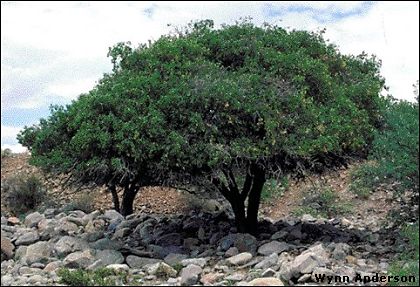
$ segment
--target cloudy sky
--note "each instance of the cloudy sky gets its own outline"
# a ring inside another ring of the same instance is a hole
[[[167,33],[175,26],[182,26],[192,20],[213,19],[216,25],[233,22],[241,17],[251,16],[256,24],[267,22],[288,28],[315,30],[326,28],[326,38],[339,46],[341,53],[358,54],[364,51],[370,54],[376,54],[383,62],[382,73],[386,79],[392,95],[397,98],[414,100],[412,85],[419,79],[419,2],[373,2],[369,1],[339,2],[324,1],[314,2],[293,1],[281,2],[94,2],[23,2],[1,1],[1,148],[10,148],[17,152],[22,151],[15,138],[21,127],[38,122],[39,118],[48,116],[48,108],[50,104],[65,104],[76,98],[80,93],[89,91],[104,72],[111,71],[111,64],[106,55],[109,47],[120,41],[130,41],[135,45],[151,39],[158,39],[160,35]]]

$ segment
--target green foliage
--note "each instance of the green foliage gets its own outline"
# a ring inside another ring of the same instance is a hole
[[[365,164],[353,173],[352,190],[363,197],[367,197],[369,193],[373,191],[381,185],[388,184],[388,188],[393,188],[399,197],[405,190],[412,190],[414,193],[413,202],[418,201],[419,179],[419,167],[418,163],[419,155],[419,110],[418,103],[412,103],[404,101],[394,101],[390,100],[385,115],[385,122],[384,129],[375,133],[375,138],[372,144],[372,149],[369,157],[371,161]]]
[[[300,216],[304,214],[309,214],[315,217],[319,216],[324,218],[333,217],[340,215],[346,214],[352,211],[353,207],[351,203],[339,201],[337,196],[333,190],[329,188],[325,188],[318,186],[314,186],[305,197],[300,207],[293,211],[293,215]]]
[[[121,42],[109,50],[109,55],[114,66],[112,73],[104,75],[96,87],[65,107],[51,107],[51,117],[41,120],[38,125],[25,128],[18,136],[18,141],[32,152],[32,163],[49,172],[72,174],[74,180],[99,184],[115,184],[121,187],[170,184],[209,184],[209,179],[227,167],[237,174],[244,173],[252,162],[264,167],[264,172],[301,170],[302,166],[318,169],[342,156],[356,153],[367,148],[371,142],[374,130],[381,126],[384,103],[379,94],[384,84],[384,79],[379,75],[380,61],[365,54],[356,56],[343,55],[323,38],[323,32],[287,31],[281,27],[266,25],[259,28],[245,21],[215,29],[210,19],[193,23],[173,34],[163,36],[154,42],[134,48]]]
[[[401,283],[391,282],[389,286],[417,286],[420,277],[419,270],[419,224],[418,222],[415,224],[406,226],[402,231],[402,235],[408,239],[409,243],[407,251],[402,254],[398,260],[394,261],[391,265],[389,270],[389,274],[393,276],[412,276],[414,275],[417,281],[413,283]]]
[[[19,175],[8,179],[2,182],[2,188],[6,196],[5,197],[6,204],[15,215],[19,215],[27,212],[33,210],[41,205],[46,199],[47,194],[45,188],[42,184],[39,178],[33,175],[25,176]]]
[[[101,268],[94,271],[88,271],[83,269],[79,269],[73,270],[63,268],[59,270],[57,274],[60,278],[60,283],[65,284],[69,286],[115,286],[118,282],[126,283],[125,274],[116,272],[114,270],[106,268]]]
[[[278,180],[273,178],[268,180],[267,181],[264,186],[262,190],[261,197],[262,202],[267,202],[271,200],[279,197],[282,196],[287,189],[289,185],[288,178],[285,176]]]

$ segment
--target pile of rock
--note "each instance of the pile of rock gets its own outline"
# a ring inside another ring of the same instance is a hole
[[[127,273],[127,279],[137,285],[192,285],[196,284],[220,286],[227,285],[250,286],[276,286],[300,284],[313,284],[318,281],[316,274],[347,276],[366,275],[386,272],[388,258],[392,257],[392,239],[384,238],[378,243],[379,232],[346,229],[347,222],[319,220],[306,216],[273,223],[266,220],[261,223],[261,231],[258,237],[247,234],[237,233],[231,218],[222,212],[216,214],[194,213],[172,217],[161,215],[146,214],[133,215],[126,218],[112,210],[101,212],[97,211],[87,214],[81,211],[60,212],[51,208],[42,213],[36,212],[27,215],[23,222],[14,217],[1,217],[2,286],[19,285],[58,285],[60,281],[57,271],[61,268],[93,270],[104,267]]]

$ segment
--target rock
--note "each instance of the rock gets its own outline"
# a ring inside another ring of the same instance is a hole
[[[266,269],[273,266],[277,264],[279,257],[277,254],[278,253],[272,253],[270,256],[266,257],[261,261],[254,266],[255,269]]]
[[[253,258],[252,254],[248,252],[245,252],[231,257],[227,259],[227,261],[229,264],[238,266],[239,265],[243,265],[247,263]]]
[[[253,280],[246,284],[246,286],[284,286],[283,282],[280,280],[276,278],[272,277],[269,277],[265,278],[257,278]]]
[[[16,279],[12,276],[8,274],[4,275],[2,273],[1,280],[1,286],[11,286],[15,280]]]
[[[107,269],[111,269],[117,272],[123,272],[121,271],[128,272],[129,272],[129,268],[130,269],[128,265],[126,264],[111,264],[106,266]]]
[[[90,221],[87,223],[84,229],[85,233],[92,233],[101,232],[105,232],[105,227],[106,223],[105,220],[101,219],[98,218]]]
[[[325,266],[325,262],[322,261],[318,256],[311,252],[309,253],[305,253],[298,256],[293,261],[291,266],[293,271],[295,275],[300,274],[298,273],[305,274],[312,273],[312,272],[316,267],[320,267]]]
[[[171,253],[164,258],[164,262],[171,266],[174,266],[181,263],[182,260],[187,259],[187,255],[183,254]]]
[[[103,238],[89,244],[92,249],[105,250],[109,249],[110,250],[119,250],[122,248],[122,244],[118,241],[112,240],[108,238]]]
[[[336,245],[335,243],[335,247],[332,253],[332,257],[337,260],[344,260],[351,250],[351,248],[348,244],[344,243],[337,243]]]
[[[26,216],[25,219],[24,224],[30,228],[35,227],[36,227],[39,222],[45,218],[44,215],[43,215],[38,212],[34,212]]]
[[[316,217],[315,219],[312,215],[308,214],[304,214],[301,218],[303,222],[312,222],[316,221]]]
[[[207,286],[215,283],[220,280],[220,279],[224,277],[224,274],[220,273],[207,273],[209,274],[202,275],[200,281],[203,285]]]
[[[60,261],[53,261],[55,262],[51,262],[46,265],[43,270],[46,272],[51,272],[55,271],[63,266],[63,263]]]
[[[111,209],[113,210],[106,210],[104,214],[101,216],[100,217],[109,220],[107,221],[118,220],[124,220],[124,216],[120,214],[120,213],[115,210]]]
[[[357,258],[353,256],[349,255],[347,257],[346,255],[346,259],[345,257],[347,263],[349,263],[355,265],[357,264]]]
[[[55,244],[54,249],[56,252],[58,256],[66,256],[71,253],[78,251],[81,251],[89,248],[89,246],[87,242],[81,239],[74,237],[68,236],[64,236]]]
[[[144,267],[147,273],[151,275],[155,275],[158,277],[168,278],[171,277],[176,277],[177,275],[177,271],[173,268],[167,264],[163,262],[158,262],[160,263],[150,264],[152,265],[147,265]]]
[[[185,259],[181,261],[181,263],[183,266],[187,266],[192,264],[195,265],[200,266],[202,269],[207,263],[208,259],[204,258],[192,258],[190,259]]]
[[[309,280],[309,278],[310,280],[312,275],[310,274],[305,274],[301,276],[297,281],[299,283],[303,283]]]
[[[8,238],[2,236],[1,237],[1,261],[13,258],[13,255],[15,247]],[[4,255],[4,259],[3,257]]]
[[[232,247],[228,249],[225,253],[225,257],[231,257],[236,255],[240,253],[239,252],[237,248],[236,247]]]
[[[207,239],[206,234],[206,233],[203,227],[200,226],[197,232],[197,238],[202,241],[205,241]]]
[[[112,240],[114,240],[121,239],[126,237],[131,233],[131,229],[126,227],[127,228],[118,229],[120,230],[115,231],[114,235],[112,236]]]
[[[72,235],[76,234],[79,230],[79,227],[74,223],[68,221],[64,218],[59,221],[58,221],[57,225],[54,229],[54,231],[56,234],[65,235]]]
[[[156,245],[163,246],[163,247],[170,246],[178,246],[182,245],[182,241],[183,239],[181,235],[177,233],[171,233],[162,236],[156,239]]]
[[[104,266],[110,265],[113,264],[121,264],[124,262],[124,258],[122,254],[118,251],[114,250],[98,250],[95,256],[96,260],[101,260],[101,265]]]
[[[14,257],[15,262],[16,261],[20,261],[24,259],[24,260],[26,264],[26,256],[25,258],[27,250],[28,247],[26,246],[19,246],[16,250]]]
[[[20,223],[20,219],[16,217],[9,217],[7,220],[6,224],[15,225],[21,224]]]
[[[271,255],[273,253],[279,254],[290,249],[290,247],[287,243],[283,242],[276,241],[272,241],[263,245],[258,249],[258,253],[265,256]]]
[[[191,286],[197,283],[199,276],[202,272],[202,268],[196,265],[192,265],[192,264],[188,266],[183,268],[181,271],[181,282],[180,282],[182,286]]]
[[[34,231],[29,232],[22,234],[24,235],[19,236],[15,243],[17,246],[20,245],[29,245],[39,240],[39,236],[38,232]]]
[[[193,250],[197,249],[200,242],[197,238],[185,238],[183,244],[184,248],[186,248],[188,250]]]
[[[333,271],[327,268],[321,267],[315,267],[311,276],[311,280],[314,282],[319,282],[320,278],[324,275],[327,276],[333,276],[335,275]],[[305,275],[307,275],[306,273]]]
[[[257,247],[258,242],[256,238],[253,236],[249,234],[245,233],[246,234],[237,234],[236,238],[234,242],[234,247],[236,247],[237,248],[239,252],[249,252],[253,254],[255,254]]]
[[[288,232],[286,231],[279,231],[275,233],[271,236],[272,241],[273,240],[276,240],[285,238],[288,234]]]
[[[49,260],[52,253],[52,247],[50,243],[44,241],[40,241],[28,246],[26,250],[26,255],[25,255],[27,263],[29,265],[36,262],[47,263],[48,263]]]
[[[346,226],[351,226],[352,224],[353,223],[349,220],[343,217],[341,220],[341,223],[342,225],[348,227]]]
[[[224,280],[232,281],[236,281],[237,282],[241,281],[245,279],[246,275],[242,273],[235,273],[233,274],[232,274],[224,278]]]
[[[84,252],[78,251],[67,255],[63,261],[65,267],[70,268],[86,268],[90,265],[95,261],[95,258],[93,254],[91,249],[90,249],[83,251]]]
[[[238,234],[230,234],[226,236],[225,236],[220,239],[218,244],[220,249],[223,251],[227,251],[228,249],[234,245],[237,235]],[[215,234],[212,236],[220,236],[219,234]],[[210,244],[212,244],[211,241],[212,241],[210,238]]]
[[[260,275],[263,277],[273,277],[275,274],[276,273],[275,270],[274,270],[270,268],[267,268],[269,269],[264,270],[262,274]]]
[[[141,268],[146,265],[151,264],[158,263],[162,261],[158,259],[157,259],[142,257],[132,255],[128,255],[126,259],[126,263],[132,268]]]

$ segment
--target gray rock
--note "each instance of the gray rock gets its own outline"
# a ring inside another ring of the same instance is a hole
[[[255,254],[257,249],[258,242],[256,238],[255,237],[251,235],[246,233],[247,234],[237,234],[236,238],[234,242],[234,247],[236,247],[237,248],[239,252],[249,252],[253,254]]]
[[[100,217],[109,220],[107,221],[118,220],[124,220],[124,216],[120,214],[120,213],[115,210],[106,210],[104,214],[101,216]]]
[[[86,268],[90,265],[95,261],[95,258],[93,253],[91,249],[90,249],[83,251],[84,252],[78,251],[67,255],[63,261],[65,267],[70,268]]]
[[[273,266],[277,264],[279,257],[277,254],[278,253],[272,253],[270,256],[266,257],[261,261],[254,266],[254,268],[259,269],[266,269]]]
[[[229,248],[233,246],[237,237],[237,234],[230,234],[226,236],[225,236],[220,239],[218,244],[220,249],[223,251],[227,251]],[[215,234],[214,236],[219,236],[219,234]],[[212,244],[211,241],[210,244]]]
[[[112,237],[112,241],[113,240],[121,239],[128,236],[132,231],[130,228],[126,227],[127,228],[122,228],[117,230]]]
[[[208,259],[204,258],[192,258],[190,259],[185,259],[181,261],[181,263],[183,266],[194,265],[200,266],[202,269],[207,263]]]
[[[53,261],[55,262],[51,262],[46,265],[43,270],[46,272],[51,272],[55,271],[63,266],[63,263],[60,261]]]
[[[152,264],[161,262],[161,260],[157,259],[142,257],[132,255],[128,255],[126,259],[126,263],[132,268],[141,268],[146,265],[148,264]]]
[[[32,227],[36,227],[39,222],[45,218],[46,217],[38,212],[34,212],[26,216],[25,219],[24,224],[29,227],[32,228]]]
[[[236,255],[240,253],[239,252],[238,248],[234,247],[229,248],[225,253],[224,256],[227,257],[231,257]]]
[[[253,258],[252,254],[248,252],[244,252],[226,259],[229,264],[238,266],[239,265],[243,265],[249,262]]]
[[[15,280],[16,279],[12,276],[8,274],[4,275],[2,273],[1,280],[1,286],[11,286]]]
[[[187,259],[187,255],[183,254],[171,253],[164,258],[164,262],[171,266],[174,266],[181,263],[182,260]]]
[[[58,256],[65,256],[69,254],[77,251],[81,251],[89,248],[89,246],[87,242],[81,239],[74,237],[68,236],[64,236],[55,244],[54,249],[56,252]]]
[[[266,256],[270,255],[274,253],[278,254],[288,250],[291,248],[290,247],[287,243],[283,242],[275,241],[271,241],[271,242],[264,244],[258,248],[258,254],[260,254]]]
[[[263,277],[272,277],[276,274],[275,270],[274,270],[270,268],[269,268],[265,270],[264,270],[261,275]]]
[[[181,235],[177,233],[171,233],[162,236],[156,239],[156,245],[163,246],[163,247],[170,246],[178,246],[182,245],[182,241],[183,239]]]
[[[159,277],[169,278],[170,277],[176,277],[177,275],[177,271],[173,268],[167,264],[163,262],[153,264],[144,266],[145,271],[150,275],[155,275]]]
[[[134,231],[134,233],[135,233],[139,234],[142,240],[145,244],[150,244],[155,241],[154,232],[154,228],[157,223],[156,219],[152,218],[150,218],[138,225]]]
[[[122,247],[122,243],[121,243],[118,241],[112,240],[108,238],[103,238],[89,244],[91,248],[101,250],[108,250],[106,249],[112,250],[110,249],[116,250],[120,250]]]
[[[335,247],[332,253],[332,257],[337,260],[343,260],[345,259],[347,255],[349,255],[351,251],[351,247],[347,244],[343,243],[339,243],[335,244]]]
[[[79,230],[79,227],[74,223],[67,221],[66,218],[63,218],[59,220],[55,228],[54,227],[54,231],[56,234],[65,235],[72,235],[76,234]]]
[[[271,236],[272,241],[273,240],[277,240],[285,238],[288,234],[288,232],[286,231],[279,231],[275,233]]]
[[[96,253],[95,257],[97,260],[101,260],[102,267],[103,266],[105,266],[113,264],[121,264],[124,262],[124,258],[122,254],[118,251],[114,250],[98,250]]]
[[[182,286],[191,286],[197,283],[199,279],[199,275],[203,272],[202,268],[196,265],[190,265],[188,266],[183,268],[181,272],[181,282],[180,282]]]
[[[18,238],[15,243],[17,245],[29,245],[39,240],[39,235],[37,231],[31,231],[26,233],[25,233]]]
[[[245,274],[241,273],[235,273],[230,275],[229,275],[223,279],[226,279],[224,280],[234,281],[238,282],[244,280],[246,276]]]
[[[50,243],[42,241],[38,242],[28,246],[26,250],[26,255],[25,255],[27,263],[29,265],[36,262],[47,263],[49,262],[50,257],[52,253],[52,247]]]

